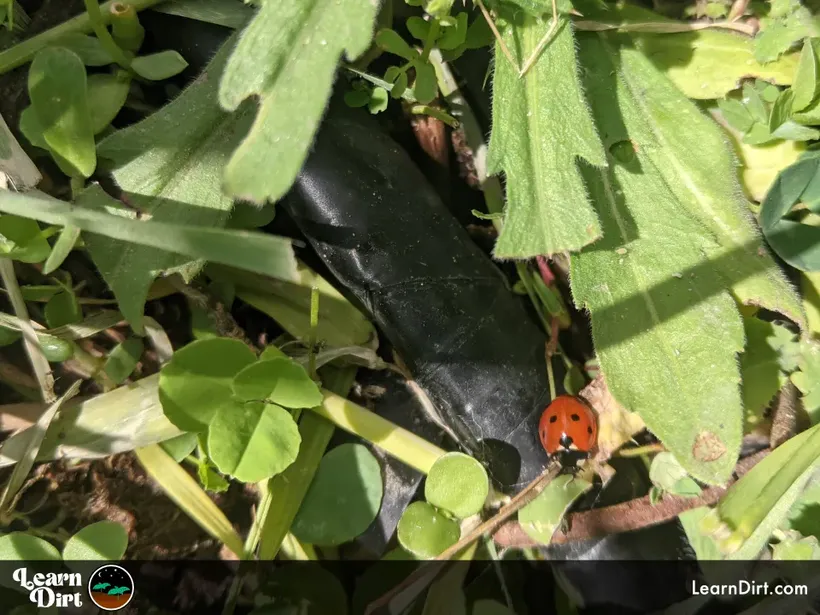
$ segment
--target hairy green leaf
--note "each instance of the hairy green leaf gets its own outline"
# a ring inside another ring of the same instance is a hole
[[[36,54],[29,70],[28,89],[33,111],[42,130],[42,137],[63,172],[70,176],[90,177],[96,166],[95,144],[89,107],[85,68],[80,58],[74,53],[62,47],[47,47]]]
[[[774,15],[761,19],[760,29],[754,40],[754,55],[757,62],[766,63],[776,60],[796,43],[805,37],[818,36],[820,32],[809,10],[796,2],[792,2],[788,8],[788,12],[782,15]]]
[[[719,246],[708,252],[709,264],[742,303],[761,306],[780,313],[801,326],[805,327],[805,316],[798,296],[766,249],[737,179],[735,160],[724,135],[717,125],[688,100],[638,52],[625,45],[619,52],[621,75],[640,118],[623,114],[628,129],[631,138],[644,133],[637,145],[651,157],[655,167],[674,196],[692,217],[699,221]]]
[[[584,173],[601,216],[604,238],[571,259],[571,279],[575,303],[591,311],[593,336],[601,368],[611,392],[622,405],[639,415],[693,478],[718,485],[730,477],[738,456],[742,434],[742,414],[736,353],[743,349],[743,332],[740,314],[724,280],[707,256],[719,247],[710,229],[683,204],[661,166],[671,162],[663,156],[672,144],[657,144],[657,122],[647,122],[645,84],[627,63],[626,50],[620,51],[600,35],[587,35],[581,47],[587,88],[601,135],[609,151],[610,167],[605,173],[586,167]],[[657,72],[649,63],[645,71]]]
[[[601,228],[576,164],[579,157],[596,166],[605,165],[604,153],[583,94],[576,69],[575,42],[571,26],[564,22],[536,63],[522,79],[496,44],[496,66],[493,87],[493,128],[489,144],[488,173],[495,174],[503,170],[506,176],[507,199],[504,226],[494,249],[497,258],[526,258],[578,249],[600,238]],[[521,15],[519,23],[507,26],[502,36],[518,65],[522,65],[530,57],[549,28],[548,21]]]
[[[225,187],[229,195],[258,203],[277,200],[287,192],[303,164],[329,97],[338,62],[343,53],[350,62],[364,53],[370,44],[378,2],[356,0],[285,0],[277,2],[265,0],[259,11],[242,34],[228,63],[220,84],[219,101],[226,110],[235,110],[247,97],[260,96],[259,110],[250,132],[231,158],[225,171]]]

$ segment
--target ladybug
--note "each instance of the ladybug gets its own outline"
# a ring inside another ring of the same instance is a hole
[[[562,473],[574,473],[579,470],[597,444],[598,426],[596,414],[586,401],[579,397],[567,395],[563,395],[555,398],[544,411],[539,422],[539,434],[542,445],[551,459],[557,459],[562,467]]]

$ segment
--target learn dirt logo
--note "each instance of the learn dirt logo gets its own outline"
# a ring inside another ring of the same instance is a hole
[[[100,608],[107,611],[116,611],[122,609],[131,601],[134,591],[134,584],[131,575],[121,566],[112,564],[100,567],[91,576],[88,583],[88,591],[91,601]]]

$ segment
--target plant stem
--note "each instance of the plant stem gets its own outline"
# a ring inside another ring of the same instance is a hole
[[[680,33],[710,29],[725,29],[753,36],[756,32],[755,26],[746,23],[725,21],[717,22],[698,22],[694,23],[678,22],[650,22],[615,24],[584,20],[574,20],[573,25],[577,30],[588,31],[598,31],[619,30],[625,32],[638,32],[659,34],[666,33]]]
[[[93,30],[101,44],[119,66],[120,65],[123,69],[130,70],[131,60],[114,40],[107,28],[108,21],[104,21],[98,0],[84,0],[85,5],[91,24]],[[111,20],[111,14],[107,19]]]
[[[39,50],[53,43],[65,35],[71,33],[88,33],[93,30],[92,23],[88,13],[84,12],[44,32],[22,42],[0,53],[0,74],[3,74],[30,61]],[[135,10],[140,11],[161,3],[167,0],[130,0],[129,4],[133,6]],[[111,0],[98,7],[101,14],[101,23],[106,26],[111,20],[110,8],[118,0]]]
[[[332,422],[337,426],[372,443],[400,461],[426,475],[434,464],[446,451],[374,413],[354,403],[327,390],[322,390],[325,397],[322,405],[311,410]]]
[[[314,284],[311,289],[310,302],[310,326],[308,338],[308,350],[309,354],[308,359],[308,371],[312,379],[317,382],[320,382],[316,369],[316,351],[319,311],[319,302],[320,296],[318,287]]]
[[[20,325],[24,341],[24,345],[39,385],[43,401],[47,404],[51,404],[57,399],[53,389],[54,380],[50,366],[41,349],[35,331],[31,326],[27,308],[15,275],[13,263],[9,258],[0,258],[0,273],[15,314],[20,321]]]

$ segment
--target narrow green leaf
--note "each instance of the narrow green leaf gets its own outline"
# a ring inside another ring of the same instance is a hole
[[[85,68],[80,58],[68,49],[57,47],[49,47],[38,52],[31,64],[28,76],[28,90],[32,106],[42,130],[43,139],[55,155],[62,170],[71,176],[90,177],[96,167],[96,152],[88,100]]]
[[[57,270],[63,263],[76,244],[81,232],[78,227],[72,225],[68,225],[63,228],[43,267],[43,274],[48,275]]]
[[[164,2],[152,7],[152,11],[169,14],[214,24],[235,29],[243,27],[254,14],[254,9],[251,4],[239,2],[232,0],[175,0],[171,2]]]
[[[54,295],[48,302],[45,307],[44,312],[47,324],[51,329],[81,322],[83,314],[76,297],[71,289],[67,289]]]
[[[197,433],[184,433],[178,436],[162,442],[160,445],[177,463],[181,462],[197,448]]]
[[[526,258],[578,249],[600,238],[601,228],[576,164],[579,157],[596,166],[605,165],[604,153],[585,100],[576,70],[575,41],[571,26],[565,23],[525,77],[521,78],[496,45],[496,66],[493,87],[493,127],[489,147],[488,172],[494,174],[503,170],[506,176],[507,201],[504,227],[493,250],[497,258]],[[548,22],[522,15],[520,24],[506,27],[503,38],[519,67],[531,55],[549,27]]]
[[[294,254],[290,240],[259,232],[228,230],[197,225],[174,224],[152,220],[137,221],[133,211],[106,195],[97,184],[83,192],[78,202],[81,206],[74,206],[33,191],[23,194],[0,191],[0,211],[30,216],[53,225],[73,225],[87,232],[86,242],[100,248],[94,259],[103,276],[108,272],[111,281],[120,292],[120,309],[138,333],[137,324],[142,321],[143,305],[154,276],[152,263],[168,263],[173,254],[165,251],[170,245],[186,255],[179,260],[203,259],[283,279],[294,279],[296,275]],[[96,243],[96,235],[117,240],[108,244]],[[179,215],[181,208],[167,208],[169,217]],[[104,208],[115,212],[119,215],[92,210]],[[138,275],[140,284],[138,290],[135,279]],[[125,241],[128,249],[122,249]],[[142,249],[144,245],[153,249]]]
[[[728,559],[747,560],[755,559],[767,544],[772,531],[783,523],[817,467],[820,453],[820,426],[815,426],[780,445],[732,486],[714,510],[701,521],[700,528],[704,533],[720,536],[718,540],[719,547]]]
[[[94,134],[98,134],[108,127],[124,105],[130,89],[130,76],[124,71],[120,71],[117,75],[109,74],[95,74],[88,77],[88,91],[89,107],[92,111],[92,126]]]
[[[240,558],[244,551],[242,541],[225,515],[190,475],[156,444],[136,450],[137,457],[150,476],[159,483],[166,493],[182,510],[202,527],[209,534],[223,543]]]
[[[221,405],[211,422],[208,432],[207,450],[211,459],[220,471],[246,483],[258,482],[284,471],[296,458],[301,440],[297,426],[290,413],[280,406],[255,402],[240,403],[233,401]]]
[[[114,60],[96,37],[76,32],[72,32],[60,37],[55,41],[54,46],[66,48],[75,53],[82,61],[86,66],[97,67],[112,64]]]
[[[425,484],[425,498],[431,504],[450,513],[457,518],[466,518],[478,513],[483,507],[489,491],[489,483],[486,471],[478,461],[464,453],[452,452],[438,459],[429,472]]]
[[[803,328],[805,324],[805,315],[798,295],[766,249],[737,179],[735,160],[719,127],[676,89],[671,82],[654,68],[644,55],[625,44],[619,51],[621,73],[630,98],[642,116],[627,114],[627,128],[629,135],[652,159],[653,164],[682,207],[704,227],[699,233],[708,236],[719,245],[708,251],[708,258],[713,272],[718,274],[741,302],[748,305],[763,306],[788,318]]]
[[[736,354],[744,348],[741,317],[724,279],[708,258],[719,246],[705,224],[706,212],[687,211],[695,196],[685,191],[696,186],[689,171],[669,142],[657,145],[664,124],[647,121],[647,105],[660,104],[669,112],[682,102],[677,98],[667,99],[647,86],[648,80],[634,69],[629,49],[616,50],[599,35],[583,36],[582,59],[586,72],[586,87],[600,131],[610,152],[610,168],[604,173],[585,167],[584,174],[601,216],[605,237],[592,248],[571,258],[571,280],[575,303],[591,311],[593,338],[603,374],[614,397],[629,410],[636,412],[694,478],[710,484],[722,484],[731,474],[739,453],[742,434],[742,411]],[[664,171],[687,174],[674,185]],[[690,123],[700,117],[684,110]],[[696,151],[708,152],[701,140]],[[735,248],[728,253],[738,259]],[[675,165],[666,171],[662,165]]]
[[[251,109],[247,106],[233,114],[226,114],[219,106],[217,99],[219,80],[234,39],[230,39],[220,50],[201,76],[170,103],[143,121],[113,134],[100,143],[98,153],[112,170],[114,179],[125,193],[131,208],[100,202],[100,190],[93,186],[76,200],[80,206],[105,208],[126,226],[125,219],[136,219],[135,208],[151,215],[151,222],[198,227],[207,233],[219,233],[230,215],[232,200],[222,192],[222,171],[232,152],[246,132],[251,120]],[[150,247],[126,246],[115,237],[88,233],[84,237],[93,260],[117,299],[122,312],[138,333],[142,331],[143,306],[149,288],[160,271],[178,271],[188,280],[200,270],[203,258],[213,261],[219,252],[237,255],[249,248],[238,245],[224,245],[221,251],[215,242],[200,243],[197,255],[180,250],[187,243],[181,235]],[[174,246],[179,254],[167,251]],[[142,233],[151,233],[144,226]]]
[[[138,363],[144,350],[144,345],[142,339],[137,337],[132,337],[117,345],[109,354],[104,365],[103,369],[107,376],[116,384],[121,384],[132,374]]]
[[[187,61],[175,50],[166,50],[160,52],[144,56],[139,56],[134,58],[131,63],[131,68],[140,76],[146,79],[154,81],[160,81],[174,76],[182,72],[188,65]]]
[[[816,39],[806,39],[804,41],[797,70],[794,79],[792,109],[796,112],[802,111],[810,105],[820,91],[820,57],[818,57],[818,47],[820,40]]]
[[[383,495],[382,474],[379,462],[367,448],[360,444],[344,444],[331,450],[322,460],[292,526],[291,530],[298,539],[308,544],[327,545],[338,545],[353,539],[362,534],[371,524],[379,512]],[[326,514],[333,509],[333,515]]]
[[[309,3],[298,0],[284,0],[280,2],[265,2],[239,39],[220,84],[220,102],[225,109],[234,111],[245,98],[259,95],[260,107],[251,131],[233,155],[225,171],[225,188],[229,195],[258,203],[277,200],[287,192],[303,164],[329,97],[338,62],[343,52],[349,61],[355,60],[369,48],[378,7],[377,3],[354,0],[319,0]]]
[[[163,366],[159,380],[159,395],[166,417],[184,431],[201,432],[206,430],[221,407],[232,404],[232,382],[239,372],[256,361],[255,355],[245,344],[238,340],[227,338],[216,338],[196,341],[176,351],[170,362]]]
[[[119,561],[125,553],[128,541],[128,534],[124,527],[119,523],[111,521],[100,521],[82,528],[67,541],[63,550],[63,559],[67,561],[73,560],[82,561],[94,560],[101,561]]]

